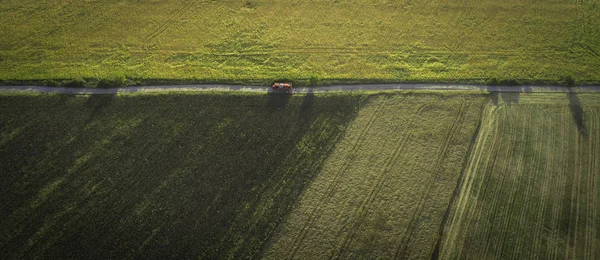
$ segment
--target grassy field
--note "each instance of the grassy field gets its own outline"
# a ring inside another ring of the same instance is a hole
[[[464,161],[478,123],[481,111],[487,99],[482,94],[450,95],[421,93],[417,94],[375,96],[362,108],[343,139],[325,163],[321,172],[311,184],[272,240],[272,244],[265,254],[265,259],[348,259],[403,258],[420,259],[429,258],[435,250],[444,216],[463,167]]]
[[[514,105],[487,106],[483,114],[481,126],[475,147],[471,152],[469,164],[461,185],[459,197],[452,208],[440,252],[443,259],[600,259],[600,137],[600,99],[598,95],[532,94],[528,96],[506,97]]]
[[[600,6],[597,0],[563,1],[552,0],[536,1],[411,0],[396,1],[380,0],[319,0],[295,2],[284,0],[229,0],[225,1],[191,0],[58,1],[3,0],[0,11],[0,74],[1,81],[86,78],[93,86],[95,80],[129,78],[142,83],[179,82],[223,82],[263,84],[276,79],[289,79],[301,84],[322,84],[336,82],[491,82],[510,83],[514,80],[523,82],[562,83],[569,75],[580,84],[598,84],[600,77]]]
[[[364,99],[362,95],[277,95],[233,95],[221,94],[183,95],[164,95],[77,96],[63,95],[0,95],[0,198],[0,251],[6,259],[95,259],[99,258],[122,259],[188,259],[200,257],[207,259],[248,258],[255,256],[275,227],[287,213],[298,195],[316,174]]]

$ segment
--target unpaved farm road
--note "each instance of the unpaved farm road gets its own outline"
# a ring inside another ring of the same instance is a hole
[[[600,93],[600,86],[583,86],[570,88],[562,86],[491,86],[447,84],[364,84],[360,85],[338,85],[315,87],[294,88],[292,93],[316,93],[360,91],[401,90],[448,90],[500,92],[522,92],[526,93],[535,92],[555,92],[564,93],[572,91],[579,93]],[[221,91],[244,92],[258,92],[271,93],[276,92],[269,87],[259,86],[235,85],[206,85],[176,85],[154,86],[135,86],[119,88],[110,88],[106,89],[94,88],[73,88],[57,87],[35,86],[0,86],[0,92],[28,92],[47,93],[80,94],[84,95],[91,94],[108,94],[131,93],[159,92],[180,91]]]

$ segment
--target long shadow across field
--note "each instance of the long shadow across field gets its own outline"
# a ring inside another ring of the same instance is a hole
[[[200,257],[209,259],[248,258],[255,256],[276,226],[286,215],[296,199],[318,171],[347,124],[355,117],[357,104],[363,100],[357,95],[318,96],[314,95],[283,95],[276,103],[267,95],[210,94],[206,95],[148,95],[92,97],[70,96],[0,96],[2,108],[11,108],[0,112],[3,140],[0,147],[3,162],[0,166],[1,228],[5,234],[0,241],[0,249],[7,258],[91,259],[95,258],[187,259]]]

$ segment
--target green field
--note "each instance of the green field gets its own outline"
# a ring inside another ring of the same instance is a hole
[[[325,84],[337,82],[416,82],[525,83],[563,83],[569,75],[579,84],[598,84],[600,79],[600,5],[597,0],[563,1],[551,0],[535,1],[411,0],[320,0],[295,2],[284,0],[228,0],[224,1],[194,0],[179,1],[175,0],[69,1],[4,0],[0,8],[0,78],[6,83],[30,80],[55,80],[85,78],[91,87],[97,79],[133,79],[128,84],[143,83],[220,82],[262,84],[279,79],[293,80],[300,84]]]
[[[449,217],[447,233],[441,248],[441,259],[598,259],[600,255],[600,134],[600,97],[596,95],[533,94],[518,99],[519,105],[494,107],[489,105],[485,110],[476,144],[470,155],[470,161],[463,178],[459,196]]]
[[[268,259],[349,259],[402,258],[423,259],[431,256],[438,238],[440,226],[460,174],[464,159],[476,129],[481,110],[486,100],[483,95],[470,95],[411,94],[403,95],[377,96],[362,108],[343,139],[306,192],[273,239],[273,244],[264,256]]]
[[[91,259],[104,258],[185,259],[201,257],[207,259],[254,257],[310,180],[318,173],[323,161],[356,113],[365,96],[358,95],[289,96],[285,95],[229,95],[219,94],[185,95],[161,95],[81,96],[59,95],[0,95],[0,198],[0,251],[6,259]]]
[[[0,249],[6,258],[92,259],[101,258],[303,259],[346,258],[364,259],[383,258],[499,259],[562,258],[596,259],[600,256],[599,169],[600,96],[596,94],[555,93],[502,93],[409,91],[374,93],[369,92],[298,95],[205,93],[125,94],[108,96],[0,94],[0,215]]]

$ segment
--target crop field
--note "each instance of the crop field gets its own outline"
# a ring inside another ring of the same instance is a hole
[[[422,259],[431,257],[438,242],[441,224],[459,177],[486,98],[478,94],[446,96],[439,94],[402,95],[380,96],[370,99],[367,105],[362,108],[343,139],[325,163],[321,172],[306,191],[297,205],[274,236],[272,244],[265,254],[265,259],[348,259],[401,258]]]
[[[449,259],[550,259],[559,258],[598,259],[600,252],[600,159],[600,95],[577,93],[497,93],[425,91],[371,92],[296,95],[203,93],[92,95],[60,95],[0,94],[0,232],[0,251],[5,258],[89,259],[94,258],[229,259],[233,258],[296,259],[352,258]]]
[[[461,184],[460,195],[452,209],[440,252],[443,259],[600,259],[600,99],[597,95],[571,94],[535,94],[510,100],[518,101],[519,105],[488,106],[483,113],[482,121],[476,144],[472,150],[469,163]]]
[[[277,224],[286,214],[298,195],[319,170],[323,161],[356,113],[364,95],[298,95],[292,96],[202,94],[90,96],[50,95],[4,95],[0,96],[0,231],[0,245],[1,259],[100,259],[193,259],[249,258],[256,255]]]
[[[323,0],[301,1],[275,0],[173,0],[71,1],[3,0],[0,10],[0,80],[7,81],[86,79],[88,85],[99,79],[130,79],[129,84],[165,82],[222,82],[264,84],[276,79],[289,79],[301,84],[325,84],[339,82],[469,82],[512,83],[516,82],[559,83],[570,77],[580,84],[599,84],[600,72],[600,5],[597,0],[560,1],[506,0],[429,0]]]

